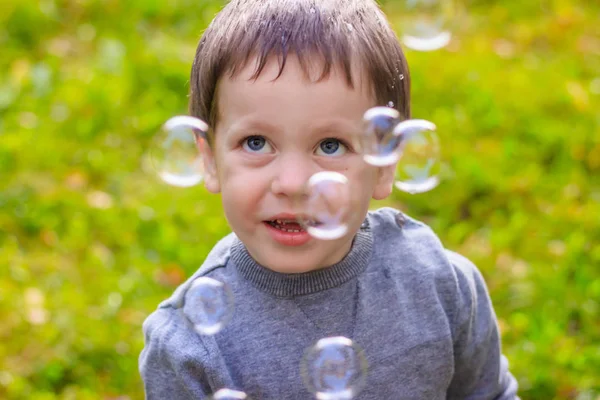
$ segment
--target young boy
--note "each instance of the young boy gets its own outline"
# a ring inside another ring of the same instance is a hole
[[[304,386],[299,364],[307,348],[323,337],[346,336],[363,348],[368,364],[367,382],[355,399],[515,399],[517,386],[501,353],[497,322],[484,281],[475,266],[463,257],[445,249],[430,228],[390,208],[368,212],[370,199],[385,199],[392,191],[395,167],[374,167],[365,163],[351,139],[361,131],[363,114],[372,107],[393,104],[405,119],[410,118],[409,73],[399,42],[374,0],[232,0],[216,17],[200,41],[191,75],[190,112],[211,125],[208,142],[205,185],[210,192],[221,194],[226,218],[234,232],[218,242],[199,270],[153,313],[144,324],[145,346],[140,357],[140,369],[148,399],[205,399],[222,387],[242,391],[255,400],[309,399],[314,397]],[[357,217],[344,237],[326,242],[311,238],[289,221],[273,224],[274,220],[292,220],[293,199],[302,195],[307,178],[319,171],[335,171],[345,175],[351,185],[353,212]],[[236,299],[233,319],[214,336],[200,336],[186,322],[180,307],[186,290],[198,276],[207,276],[229,284]]]

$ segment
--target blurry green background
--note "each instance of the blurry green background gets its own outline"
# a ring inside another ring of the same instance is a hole
[[[200,265],[212,245],[228,231],[218,197],[207,194],[203,188],[180,189],[166,186],[141,168],[141,159],[158,127],[171,116],[186,113],[189,72],[199,36],[223,2],[202,0],[40,0],[4,0],[0,6],[0,399],[138,399],[144,397],[136,361],[143,344],[141,325],[145,317]],[[504,347],[524,399],[600,399],[600,6],[597,1],[549,0],[470,1],[449,48],[429,53],[406,52],[412,71],[414,117],[430,119],[438,125],[446,165],[443,184],[431,192],[413,196],[396,192],[388,203],[431,225],[448,248],[464,253],[480,267],[487,281],[500,323]],[[397,1],[383,2],[393,24],[401,10]]]

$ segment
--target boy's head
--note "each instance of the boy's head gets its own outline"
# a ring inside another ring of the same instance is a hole
[[[339,261],[346,255],[368,209],[370,198],[382,199],[390,194],[394,177],[394,167],[375,168],[364,163],[353,139],[361,131],[363,114],[370,108],[392,103],[405,119],[410,117],[410,81],[406,61],[397,39],[376,3],[371,0],[233,0],[218,14],[204,34],[199,44],[191,75],[190,114],[210,123],[209,148],[205,149],[207,168],[205,184],[210,192],[221,192],[226,216],[233,230],[246,246],[253,258],[266,267],[283,272],[303,272],[325,267]],[[325,242],[308,238],[307,232],[289,232],[298,226],[272,224],[274,219],[290,219],[295,198],[303,195],[304,184],[312,174],[323,170],[336,171],[345,175],[351,184],[353,217],[347,235],[339,239]]]

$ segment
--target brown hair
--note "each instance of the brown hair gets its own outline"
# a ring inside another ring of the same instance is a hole
[[[219,79],[228,72],[232,78],[258,55],[258,63],[252,79],[258,78],[270,57],[276,56],[280,65],[279,76],[283,71],[289,53],[296,54],[304,72],[308,77],[311,57],[320,56],[323,62],[323,69],[319,80],[327,78],[333,67],[340,67],[350,87],[354,87],[352,64],[357,62],[368,77],[378,105],[387,105],[391,102],[405,120],[410,118],[410,80],[407,62],[396,36],[375,0],[231,0],[214,19],[204,33],[198,45],[191,73],[189,110],[190,114],[207,122],[213,129],[216,125],[218,112],[216,108],[217,86]],[[213,140],[209,135],[209,144]]]

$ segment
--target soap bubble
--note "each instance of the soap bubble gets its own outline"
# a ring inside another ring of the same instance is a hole
[[[219,389],[213,396],[211,400],[250,400],[248,396],[243,392],[233,390],[229,389]]]
[[[185,302],[183,308],[183,313],[191,323],[199,334],[206,335],[213,335],[220,331],[231,318],[233,311],[233,295],[229,286],[224,283],[208,277],[203,276],[196,279],[187,291],[185,295]]]
[[[396,179],[395,186],[400,190],[413,194],[426,192],[433,189],[439,184],[440,162],[440,147],[435,124],[424,120],[408,120],[400,123],[395,129],[395,134],[402,138],[401,151],[401,157],[396,169]]]
[[[301,364],[301,372],[308,390],[315,394],[316,398],[320,400],[348,400],[354,398],[360,391],[366,382],[367,368],[367,362],[362,350],[351,340],[345,337],[328,337],[320,340],[306,352]]]
[[[202,155],[198,149],[197,141],[206,141],[208,125],[199,119],[188,116],[177,116],[170,119],[162,126],[160,131],[153,140],[150,155],[152,164],[158,176],[165,182],[174,186],[189,187],[199,184],[204,178],[204,168]]]
[[[398,111],[392,108],[386,107],[375,107],[368,110],[364,115],[363,119],[365,127],[363,131],[358,137],[357,147],[361,150],[364,160],[368,163],[375,166],[384,166],[393,164],[399,160],[399,146],[401,141],[394,131],[395,126],[400,122],[400,115]]]
[[[315,174],[309,178],[305,191],[306,195],[299,199],[297,206],[299,208],[298,221],[301,225],[312,237],[323,240],[333,240],[344,236],[348,230],[348,219],[350,218],[351,208],[350,204],[351,200],[350,191],[348,180],[345,176],[339,173],[330,171],[323,171]]]
[[[437,50],[446,46],[451,41],[451,34],[449,30],[449,25],[452,18],[452,0],[405,0],[400,3],[404,6],[400,14],[401,39],[405,46],[414,50],[421,51],[430,51]]]

